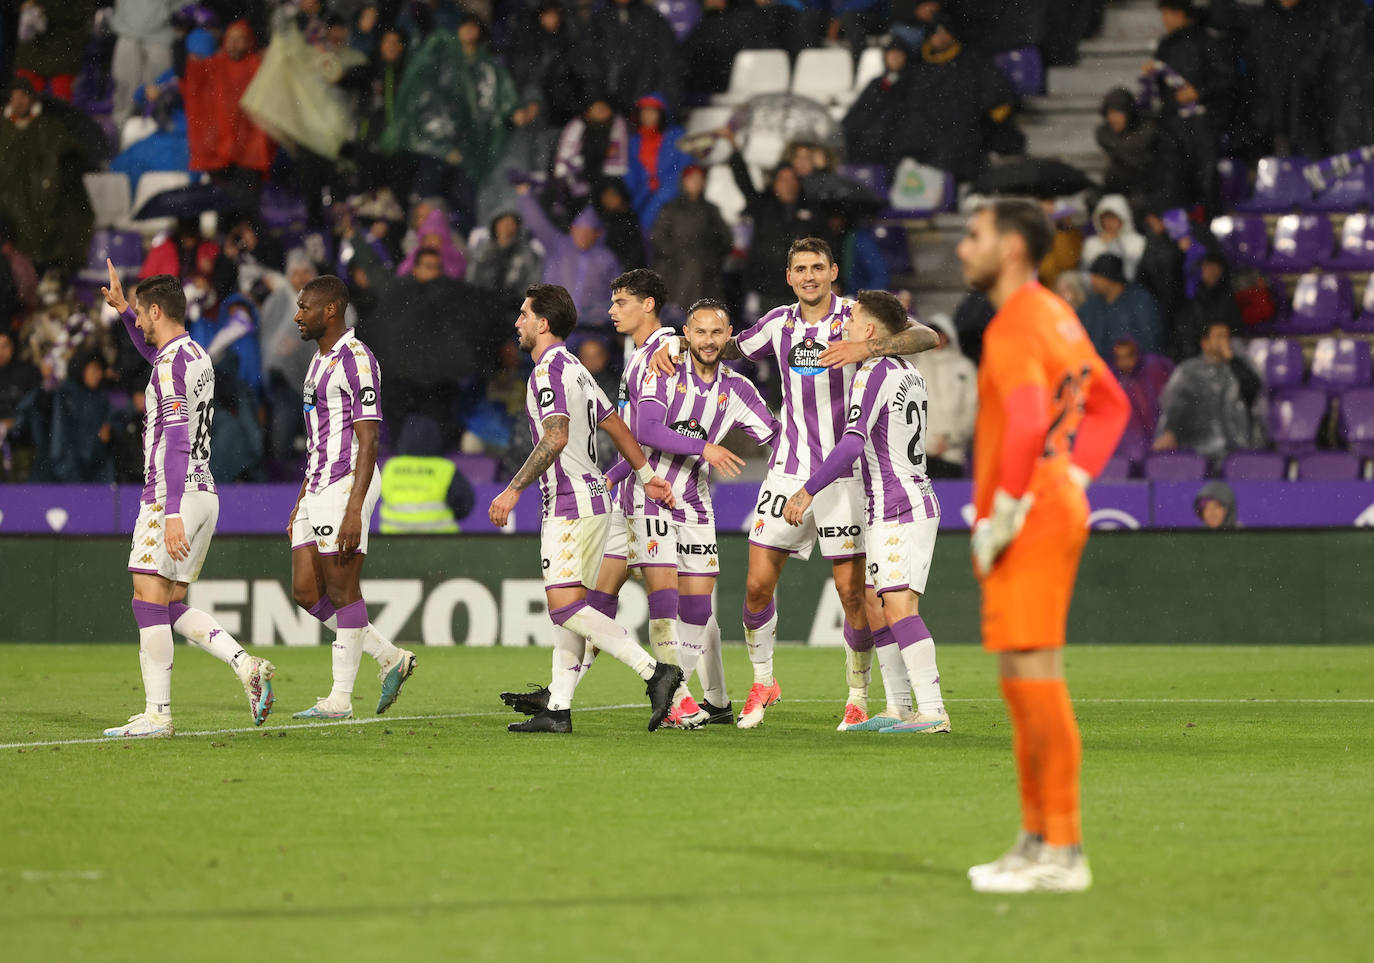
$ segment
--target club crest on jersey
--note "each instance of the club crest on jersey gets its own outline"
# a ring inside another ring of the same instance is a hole
[[[707,433],[701,425],[698,419],[693,418],[688,420],[676,422],[671,425],[672,430],[686,437],[704,440],[707,438]]]
[[[825,343],[817,341],[814,337],[808,337],[792,347],[788,357],[788,364],[793,371],[804,376],[815,376],[827,370],[819,361],[820,355],[828,347]]]
[[[718,408],[723,410],[728,403],[729,397],[727,393],[723,392],[718,395],[717,401]]]

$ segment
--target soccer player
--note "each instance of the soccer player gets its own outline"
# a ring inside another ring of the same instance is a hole
[[[541,561],[550,618],[559,629],[554,644],[552,678],[546,708],[508,729],[518,732],[571,732],[571,704],[588,643],[624,662],[644,680],[651,704],[650,731],[658,729],[668,714],[683,674],[677,666],[655,660],[615,621],[587,604],[587,591],[595,582],[606,540],[610,506],[609,492],[595,463],[595,432],[598,427],[605,429],[650,495],[672,506],[672,490],[665,480],[655,475],[629,431],[581,363],[566,348],[564,341],[577,322],[576,308],[565,288],[539,283],[528,288],[516,325],[521,349],[530,352],[536,364],[530,378],[526,410],[535,447],[520,470],[490,505],[489,518],[497,528],[504,525],[526,487],[539,479],[542,498]]]
[[[985,331],[979,377],[979,410],[975,429],[972,555],[981,586],[983,646],[998,655],[1002,691],[1011,718],[1021,797],[1022,827],[1015,845],[998,860],[969,869],[973,889],[984,892],[1079,891],[1091,886],[1091,871],[1082,850],[1079,800],[1080,738],[1064,676],[1062,655],[1069,605],[1080,556],[1087,538],[1089,507],[1084,489],[1114,451],[1129,413],[1128,402],[1068,305],[1037,282],[1034,271],[1051,246],[1052,229],[1037,204],[1004,198],[977,209],[957,250],[967,283],[985,293],[997,312]]]
[[[352,693],[370,624],[359,581],[368,547],[369,523],[380,492],[380,478],[375,469],[381,418],[381,372],[371,351],[349,330],[344,319],[350,296],[343,280],[326,274],[306,283],[298,298],[296,320],[302,339],[317,342],[318,349],[308,368],[303,393],[308,455],[304,481],[287,525],[292,547],[293,586],[298,604],[316,598],[311,614],[338,627],[332,649],[332,687],[329,694],[293,717],[311,719],[351,719]],[[383,693],[376,712],[385,712],[416,665],[414,655],[376,636],[373,640],[383,665]]]
[[[908,720],[890,697],[887,714],[843,727],[855,729],[923,733],[950,732],[950,722],[943,705],[933,639],[917,608],[927,582],[940,516],[939,504],[925,470],[923,434],[927,418],[928,398],[924,380],[914,364],[905,358],[868,359],[855,375],[849,400],[846,432],[800,490],[791,496],[783,512],[786,522],[800,526],[812,501],[832,483],[850,472],[855,461],[860,460],[867,499],[864,540],[868,551],[868,568],[887,628],[901,658],[901,666],[884,665],[884,680],[902,678],[915,690],[918,712]],[[910,323],[899,299],[884,291],[860,291],[843,329],[846,341],[861,342],[901,333]]]
[[[166,274],[145,278],[135,289],[132,309],[113,265],[107,258],[109,286],[101,290],[107,303],[119,313],[132,342],[153,369],[145,393],[144,459],[145,481],[128,566],[133,582],[132,608],[140,634],[140,663],[145,691],[145,709],[123,724],[103,730],[107,737],[170,737],[174,733],[170,696],[174,630],[232,667],[246,691],[254,724],[262,725],[275,701],[271,681],[276,668],[268,661],[248,654],[211,616],[184,603],[188,585],[199,577],[218,518],[218,498],[209,467],[215,372],[207,354],[188,337],[185,328],[186,297],[179,280]]]
[[[726,309],[720,301],[705,299],[691,305],[683,331],[691,362],[669,378],[647,371],[631,389],[636,400],[630,426],[636,440],[645,448],[649,465],[671,484],[677,506],[667,510],[646,497],[642,486],[634,484],[624,492],[629,567],[641,568],[650,593],[651,614],[656,598],[668,598],[660,611],[678,614],[678,664],[687,679],[702,663],[705,706],[698,709],[690,695],[675,706],[670,721],[682,728],[693,728],[734,713],[725,691],[718,625],[713,631],[712,593],[719,570],[719,554],[707,472],[713,467],[732,478],[743,462],[719,444],[732,429],[739,428],[761,445],[771,444],[780,427],[749,380],[720,364],[721,351],[733,334]],[[607,474],[612,482],[629,474],[628,464],[622,461]]]
[[[759,726],[767,708],[779,700],[781,691],[772,671],[777,619],[774,595],[788,557],[808,558],[818,539],[822,555],[832,562],[835,586],[844,610],[849,697],[845,719],[866,718],[866,696],[873,645],[866,608],[863,530],[863,491],[852,470],[823,491],[799,526],[787,525],[782,516],[789,494],[802,486],[845,431],[846,402],[853,376],[853,365],[872,357],[909,355],[935,346],[938,336],[923,325],[913,325],[900,333],[846,346],[838,344],[852,303],[831,293],[839,271],[827,243],[819,238],[801,238],[791,245],[786,266],[787,280],[799,300],[775,309],[726,344],[721,360],[776,358],[783,375],[782,427],[752,521],[743,623],[755,679],[737,725],[745,730]],[[666,345],[652,359],[655,372],[672,374],[674,345]]]

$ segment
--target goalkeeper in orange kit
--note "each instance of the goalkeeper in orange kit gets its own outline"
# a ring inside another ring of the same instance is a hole
[[[1014,847],[997,860],[968,870],[973,889],[984,892],[1079,891],[1091,886],[1091,873],[1082,849],[1079,802],[1080,738],[1064,678],[1062,656],[1069,605],[1080,556],[1086,541],[1089,509],[1084,489],[1114,451],[1128,416],[1128,400],[1087,337],[1072,308],[1037,282],[1034,270],[1051,246],[1052,228],[1036,203],[1011,199],[992,202],[976,211],[958,248],[966,281],[986,294],[997,311],[984,334],[973,458],[975,520],[972,538],[974,565],[981,587],[983,647],[998,654],[1002,691],[1011,717],[1022,804],[1022,828]]]

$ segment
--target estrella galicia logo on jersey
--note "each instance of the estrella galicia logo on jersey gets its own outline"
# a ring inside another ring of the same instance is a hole
[[[807,337],[793,347],[789,353],[788,362],[793,371],[804,376],[815,376],[827,370],[819,361],[820,356],[827,346],[824,342],[819,342],[813,337]]]
[[[317,404],[316,385],[313,380],[307,380],[304,385],[303,400],[304,410],[308,412],[313,410]]]
[[[360,393],[360,402],[365,407],[370,407],[375,405],[377,397],[377,392],[373,386],[365,386]]]
[[[538,390],[537,403],[540,408],[551,406],[554,402],[555,394],[551,387],[545,387]]]
[[[688,438],[705,440],[708,435],[697,419],[693,419],[676,422],[671,425],[672,430]]]

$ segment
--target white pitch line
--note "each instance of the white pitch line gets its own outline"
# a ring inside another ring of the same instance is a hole
[[[180,731],[175,734],[182,737],[198,737],[247,733],[286,732],[325,728],[420,721],[510,716],[510,710],[499,711],[398,716],[384,716],[356,719],[191,731]],[[1279,698],[1106,698],[1074,698],[1072,702],[1086,704],[1206,704],[1229,705],[1266,704],[1312,704],[1355,705],[1374,704],[1374,699],[1300,698],[1283,699]],[[0,750],[95,744],[126,744],[134,740],[111,737],[96,737],[64,740],[0,743]],[[578,712],[591,712],[649,708],[647,702],[579,707]],[[1001,698],[946,698],[944,702],[970,704],[990,703],[1002,704]],[[824,704],[838,701],[834,699],[789,699],[784,701],[796,704]]]

